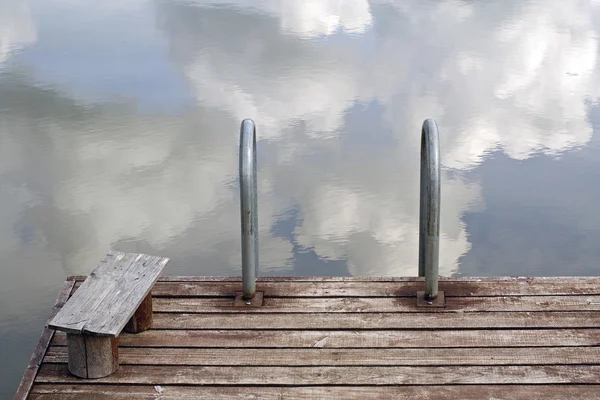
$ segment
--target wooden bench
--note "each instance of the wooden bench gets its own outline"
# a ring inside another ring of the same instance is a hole
[[[152,302],[151,289],[169,260],[168,258],[137,254],[109,252],[105,258],[83,283],[49,323],[49,328],[67,332],[68,369],[73,375],[83,378],[98,378],[107,376],[118,370],[118,336],[123,329],[133,334],[147,330],[152,325]]]

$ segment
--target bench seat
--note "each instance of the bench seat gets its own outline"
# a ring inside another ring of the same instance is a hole
[[[152,303],[151,290],[169,260],[169,258],[111,251],[106,256],[49,323],[49,328],[67,332],[68,359],[69,369],[72,374],[84,378],[99,378],[109,375],[118,369],[118,354],[117,337],[123,329],[132,333],[137,333],[148,329],[152,322]]]

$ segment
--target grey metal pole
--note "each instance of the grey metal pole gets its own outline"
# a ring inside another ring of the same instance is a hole
[[[421,141],[420,182],[420,216],[419,239],[419,276],[425,276],[425,296],[428,301],[434,301],[438,295],[439,251],[440,200],[440,165],[438,128],[436,122],[430,118],[423,122]]]
[[[259,256],[258,245],[258,223],[257,200],[257,172],[256,149],[256,128],[253,120],[249,119],[242,120],[240,132],[240,150],[239,169],[240,191],[242,263],[243,299],[250,300],[254,297],[256,290],[256,277],[258,274]]]

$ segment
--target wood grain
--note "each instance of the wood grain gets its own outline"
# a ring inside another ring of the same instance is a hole
[[[543,347],[519,348],[430,348],[344,349],[314,348],[299,349],[247,348],[242,349],[222,348],[217,349],[207,348],[158,348],[124,347],[119,350],[120,365],[176,365],[219,366],[352,366],[440,366],[463,365],[509,365],[598,364],[600,357],[600,347],[561,347],[547,348]],[[48,350],[44,359],[44,363],[65,363],[67,359],[66,347],[52,346]]]
[[[312,347],[335,348],[407,348],[430,347],[442,348],[449,347],[500,347],[597,346],[600,342],[600,329],[540,329],[538,330],[436,330],[432,331],[412,330],[301,331],[261,330],[198,330],[194,331],[172,330],[151,330],[135,335],[123,334],[119,337],[120,345],[130,347],[218,347],[241,348],[248,347],[295,348]],[[61,332],[57,332],[51,345],[65,345],[65,335]]]
[[[134,254],[111,252],[90,275],[50,323],[50,327],[71,333],[90,333],[98,335],[115,336],[119,334],[139,305],[149,292],[168,261],[168,258],[158,257],[139,254]]]
[[[31,357],[15,395],[14,400],[19,400],[26,399],[29,392],[33,384],[34,380],[50,342],[55,331],[47,327],[43,329],[43,331],[38,344]],[[76,281],[71,280],[67,280],[63,285],[51,312],[50,319],[58,312],[67,301]]]
[[[391,277],[387,276],[379,277],[370,277],[360,276],[350,277],[304,276],[258,276],[256,282],[366,282],[424,282],[424,278],[415,276],[405,277]],[[600,277],[577,277],[571,276],[553,277],[501,276],[499,277],[440,277],[440,282],[448,281],[453,282],[471,282],[475,283],[488,282],[531,282],[537,284],[543,282],[553,282],[567,284],[571,282],[575,282],[591,280],[600,280]],[[159,281],[168,282],[241,282],[241,276],[162,276]],[[71,279],[84,280],[86,277],[75,276]]]
[[[193,399],[220,400],[238,399],[291,400],[335,399],[356,400],[372,399],[393,400],[481,400],[495,399],[532,400],[532,392],[541,399],[556,400],[570,400],[580,398],[594,399],[600,391],[600,385],[503,385],[499,386],[481,385],[455,386],[363,386],[341,387],[270,387],[244,386],[230,387],[148,386],[86,385],[68,385],[45,384],[36,385],[30,399],[37,400],[71,400],[75,399],[104,400],[108,399],[119,400],[140,399],[153,400],[158,398],[162,400]]]
[[[239,385],[329,385],[333,383],[344,386],[383,385],[434,385],[467,384],[597,384],[600,380],[600,366],[478,366],[428,367],[265,367],[258,366],[246,367],[194,366],[138,366],[124,365],[115,373],[101,380],[101,384],[204,385],[230,385],[234,382]],[[64,364],[44,364],[40,369],[36,382],[45,383],[78,383],[78,379],[72,376]]]
[[[127,323],[124,328],[125,331],[129,333],[139,333],[148,330],[152,326],[153,322],[152,294],[152,292],[149,292],[146,296]]]
[[[580,296],[517,296],[495,297],[456,297],[446,298],[446,308],[425,308],[416,306],[416,298],[355,298],[343,297],[321,298],[264,298],[262,307],[234,307],[231,298],[153,298],[153,309],[157,312],[198,313],[221,313],[225,312],[252,313],[330,313],[367,312],[371,313],[382,312],[430,312],[434,313],[453,312],[501,312],[513,311],[526,312],[549,311],[600,311],[600,296],[584,295]]]
[[[582,398],[595,399],[600,391],[600,385],[518,385],[414,386],[363,386],[341,387],[332,386],[284,387],[236,386],[232,387],[212,386],[137,386],[102,385],[44,384],[35,386],[30,399],[35,400],[77,400],[81,399],[98,400],[127,400],[134,399],[155,400],[201,399],[210,400],[260,399],[269,400],[304,400],[327,399],[361,400],[368,399],[395,400],[486,400],[495,399],[532,400],[535,393],[538,399],[553,400],[570,400]]]
[[[68,345],[67,358],[69,371],[76,376],[84,378],[88,378],[87,367],[87,362],[85,340],[84,335],[74,334],[67,334],[67,347]]]
[[[440,280],[440,290],[447,291],[447,308],[435,310],[416,308],[416,289],[422,290],[423,278],[358,278],[260,277],[256,289],[266,292],[262,308],[234,308],[232,295],[242,287],[240,277],[160,277],[153,290],[153,327],[136,335],[124,333],[119,336],[120,369],[108,377],[92,381],[76,380],[67,370],[66,334],[56,331],[32,389],[31,399],[233,399],[237,398],[298,399],[334,398],[345,399],[530,399],[534,398],[561,399],[596,398],[600,392],[600,278],[448,278]]]
[[[86,354],[87,358],[87,378],[95,379],[107,376],[117,371],[119,367],[118,348],[118,338],[85,335]]]
[[[181,329],[185,330],[204,329],[299,329],[313,330],[318,329],[428,329],[521,328],[600,328],[600,312],[496,312],[492,314],[483,313],[316,313],[312,314],[270,313],[253,314],[249,313],[154,313],[153,327],[157,329]]]
[[[74,375],[81,378],[91,379],[102,378],[115,372],[119,368],[118,339],[110,337],[72,334],[67,334],[68,369]]]
[[[418,290],[422,290],[424,284],[419,281],[388,282],[384,281],[348,281],[342,282],[322,281],[309,282],[301,281],[265,281],[257,283],[257,290],[263,292],[266,297],[403,297],[414,296]],[[451,297],[478,296],[510,296],[519,295],[523,296],[556,295],[600,295],[600,278],[583,278],[566,282],[521,280],[521,281],[482,282],[458,281],[440,281],[439,287]],[[164,281],[165,277],[161,277],[154,287],[153,296],[158,297],[232,297],[241,287],[241,283],[228,281],[224,282],[215,281],[203,282],[186,282]],[[76,288],[82,283],[78,281]]]

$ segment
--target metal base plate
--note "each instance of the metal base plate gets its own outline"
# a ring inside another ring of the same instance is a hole
[[[239,291],[241,292],[236,292],[234,303],[234,307],[259,307],[263,305],[264,292],[255,292],[255,296],[250,300],[246,300],[242,298],[243,292]]]
[[[446,305],[445,299],[445,295],[444,291],[438,291],[438,296],[432,301],[425,299],[425,291],[417,291],[417,307],[440,308],[444,308]]]

